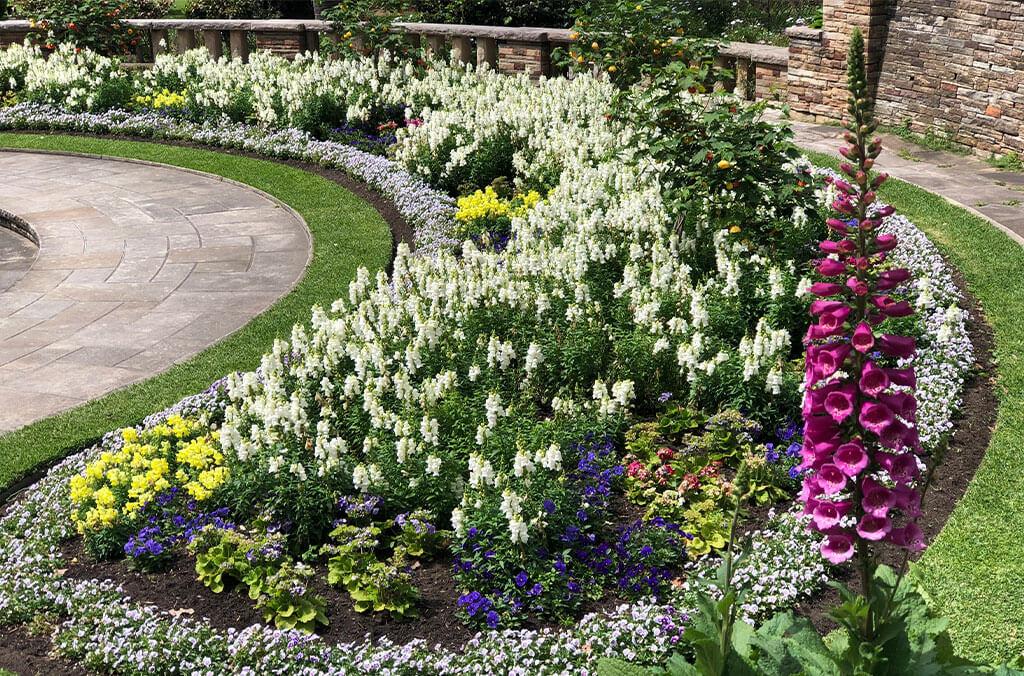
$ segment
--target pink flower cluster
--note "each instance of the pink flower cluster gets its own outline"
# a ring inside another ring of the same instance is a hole
[[[883,174],[871,179],[867,174],[880,150],[879,139],[866,143],[860,134],[846,134],[851,146],[842,150],[844,157],[857,164],[843,163],[840,170],[851,180],[833,180],[838,196],[833,205],[840,217],[828,219],[828,227],[838,236],[821,242],[820,248],[827,256],[817,263],[816,270],[824,279],[810,289],[819,298],[811,304],[811,313],[816,319],[806,334],[806,390],[803,409],[804,439],[801,468],[809,471],[800,496],[811,519],[811,527],[826,536],[822,545],[823,557],[837,564],[852,558],[860,545],[884,540],[915,551],[923,548],[923,535],[914,520],[920,513],[920,496],[914,485],[919,475],[918,454],[922,452],[916,425],[915,375],[912,368],[892,368],[878,365],[883,358],[904,359],[914,355],[915,339],[880,332],[884,321],[914,314],[908,302],[894,299],[888,293],[911,277],[907,269],[887,267],[886,256],[897,244],[895,236],[875,233],[883,218],[894,213],[890,206],[872,209],[877,188],[888,178]]]

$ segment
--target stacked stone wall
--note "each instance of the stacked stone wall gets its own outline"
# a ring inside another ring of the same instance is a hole
[[[881,62],[877,110],[881,119],[888,124],[908,124],[917,132],[933,129],[987,152],[1024,152],[1024,2],[1007,0],[899,0],[889,24],[888,38]]]
[[[1024,3],[1019,0],[823,0],[823,29],[789,28],[788,98],[795,116],[822,121],[839,121],[845,113],[845,78],[846,50],[852,30],[859,27],[865,33],[870,84],[876,99],[878,120],[887,125],[907,125],[916,132],[935,131],[986,153],[1024,152]]]

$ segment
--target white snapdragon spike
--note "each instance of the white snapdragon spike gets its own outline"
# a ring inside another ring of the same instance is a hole
[[[788,354],[790,346],[790,335],[787,329],[773,329],[764,317],[758,321],[754,337],[744,336],[739,345],[739,355],[744,359],[743,377],[746,382],[759,373],[767,366],[768,370],[777,374]],[[777,378],[773,378],[771,383],[765,383],[769,390],[777,384]]]
[[[558,444],[552,443],[545,449],[538,450],[536,453],[536,460],[544,468],[551,471],[556,472],[561,469],[562,459],[561,450]]]
[[[514,474],[518,479],[530,473],[535,469],[535,466],[529,455],[521,449],[517,451],[514,461],[513,468]]]

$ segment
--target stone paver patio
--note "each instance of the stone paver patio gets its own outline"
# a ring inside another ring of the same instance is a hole
[[[0,207],[26,221],[39,237],[38,255],[29,241],[5,229],[0,236],[0,431],[11,430],[158,373],[234,332],[292,288],[302,276],[311,251],[311,237],[301,217],[261,192],[217,177],[159,165],[77,156],[0,151]]]
[[[976,156],[962,156],[948,152],[927,150],[887,133],[883,137],[883,151],[877,162],[879,169],[908,182],[940,195],[987,218],[1020,243],[1024,245],[1024,173],[998,171]],[[797,144],[805,148],[835,155],[842,142],[843,131],[840,127],[792,122]]]

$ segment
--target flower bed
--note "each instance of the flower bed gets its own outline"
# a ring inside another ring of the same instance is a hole
[[[691,161],[706,174],[681,223],[674,223],[670,170],[646,156],[644,130],[605,115],[614,94],[606,83],[585,77],[540,82],[443,68],[420,72],[387,62],[255,59],[250,67],[193,56],[162,58],[153,71],[124,84],[137,110],[108,110],[76,89],[110,65],[93,57],[59,52],[46,63],[14,50],[0,61],[24,102],[0,111],[0,128],[72,130],[186,140],[319,163],[347,170],[391,199],[416,230],[417,256],[400,247],[392,277],[361,275],[330,309],[314,308],[311,323],[277,344],[255,373],[240,374],[54,467],[1,521],[0,624],[54,617],[57,652],[95,668],[142,674],[173,662],[184,671],[439,673],[556,673],[588,671],[606,654],[659,663],[679,639],[698,588],[713,582],[716,552],[724,548],[728,524],[724,512],[741,472],[756,471],[756,502],[779,509],[754,532],[736,578],[751,582],[743,612],[756,620],[811,594],[829,574],[817,553],[821,541],[788,506],[802,472],[793,452],[803,370],[792,337],[805,330],[810,272],[835,177],[813,173],[776,129],[698,113],[712,104],[694,96],[694,130],[713,129],[711,143]],[[936,449],[947,436],[972,355],[956,286],[933,246],[907,220],[890,216],[881,227],[900,241],[888,262],[910,269],[910,281],[891,291],[920,310],[903,328],[918,338],[918,433],[926,449]],[[127,556],[133,566],[154,571],[184,559],[213,594],[232,584],[246,590],[269,626],[221,630],[168,608],[138,605],[109,582],[68,577],[60,543],[79,536],[92,557]],[[399,620],[418,611],[410,567],[448,562],[462,619],[482,632],[459,649],[438,649],[427,641],[333,643],[306,632],[331,621],[316,581],[339,586],[358,610]],[[329,139],[332,121],[396,130],[389,160]],[[601,600],[628,602],[611,611],[586,613]],[[736,159],[746,152],[763,157],[768,171]],[[572,628],[516,626],[573,622]]]

